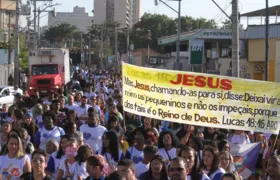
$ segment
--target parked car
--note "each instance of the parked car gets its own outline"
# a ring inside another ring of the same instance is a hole
[[[14,100],[14,95],[17,93],[21,93],[22,95],[23,91],[22,90],[18,88],[16,91],[13,86],[0,86],[0,107],[1,109],[3,104],[7,104],[9,106],[13,104]]]

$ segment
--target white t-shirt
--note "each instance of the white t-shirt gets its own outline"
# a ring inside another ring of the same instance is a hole
[[[142,161],[140,162],[135,165],[136,177],[139,178],[139,176],[143,173],[147,172],[149,169],[149,167],[150,163],[146,164],[143,164]]]
[[[30,161],[28,155],[24,155],[24,157],[20,159],[16,158],[11,159],[7,156],[9,155],[3,155],[5,156],[0,156],[0,169],[2,177],[3,180],[7,180],[10,175],[11,179],[12,180],[20,180],[19,176],[23,174],[23,168],[26,161]]]
[[[120,150],[118,150],[118,155],[119,155],[118,161],[117,161],[115,161],[111,154],[112,153],[108,153],[106,152],[103,156],[107,161],[108,162],[112,164],[116,167],[117,167],[118,163],[118,162],[119,161],[124,158],[124,155],[122,151]]]
[[[78,106],[81,105],[81,102],[75,101],[74,103],[78,105]]]
[[[83,179],[85,179],[89,176],[86,169],[86,162],[83,162],[83,164],[82,162],[80,166],[77,162],[77,167],[76,172],[77,176],[79,176]]]
[[[80,117],[87,117],[88,115],[88,110],[91,106],[87,104],[86,103],[86,107],[85,108],[79,107],[81,106],[76,107],[76,111],[78,119]],[[86,121],[82,120],[83,124],[85,124],[85,122]]]
[[[106,133],[107,129],[103,126],[97,125],[99,126],[94,127],[90,127],[86,124],[85,124],[81,126],[80,127],[80,132],[84,133],[83,134],[84,139],[84,143],[87,143],[92,148],[93,152],[95,152],[99,151],[102,147],[102,137],[105,131]]]
[[[35,120],[35,123],[38,128],[43,128],[44,124],[43,122],[42,115],[38,115]]]
[[[47,101],[49,100],[45,100],[44,99],[43,104],[49,105],[53,102]]]
[[[136,164],[140,162],[144,159],[144,153],[143,151],[139,151],[139,150],[135,148],[135,146],[128,148],[126,153],[126,157],[129,153],[130,157],[130,158],[134,163],[135,164]]]
[[[93,92],[88,93],[90,92],[86,92],[85,95],[88,99],[89,101],[91,97],[95,96],[97,95]]]
[[[201,179],[202,180],[210,180],[210,179],[207,175],[203,173]],[[189,175],[187,175],[187,180],[192,180],[191,176]]]
[[[56,179],[57,177],[57,175],[61,162],[63,162],[64,159],[65,161],[66,155],[62,155],[62,157],[60,159],[56,158],[57,156],[58,151],[54,152],[51,154],[51,156],[54,161],[54,165],[53,163],[54,167],[54,172],[52,174],[52,179]]]
[[[46,151],[46,143],[47,143],[49,139],[55,139],[58,143],[59,145],[61,137],[61,136],[65,134],[64,130],[62,128],[55,126],[52,130],[48,131],[50,130],[45,129],[45,127],[42,128],[38,130],[40,133],[40,144],[39,148],[42,150]]]
[[[167,151],[166,152],[165,148],[160,148],[162,149],[158,149],[158,154],[162,156],[163,157],[165,161],[170,161],[176,157],[176,148],[173,148]]]
[[[241,135],[232,134],[231,136],[231,134],[228,136],[229,144],[250,144],[250,140],[247,134],[239,134]]]
[[[75,109],[79,106],[76,104],[71,105],[71,106],[67,104],[68,105],[63,106],[66,108],[70,110],[77,110]]]
[[[76,170],[78,166],[78,163],[76,162],[72,163],[74,164],[67,163],[69,170],[70,175],[71,173],[71,179],[76,180],[77,180],[77,170]],[[67,172],[65,165],[65,162],[66,158],[65,158],[62,160],[61,161],[59,169],[63,170],[63,178],[69,177],[66,172]]]

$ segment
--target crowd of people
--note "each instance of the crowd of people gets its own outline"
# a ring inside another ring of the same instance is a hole
[[[12,180],[25,179],[46,180],[50,179],[59,180],[65,179],[84,180],[116,180],[120,179],[125,180],[236,180],[242,179],[234,165],[230,149],[232,144],[246,144],[254,142],[262,142],[262,147],[251,179],[257,179],[280,180],[280,140],[278,136],[272,135],[268,139],[262,133],[247,132],[236,130],[219,129],[210,127],[203,127],[174,123],[128,113],[123,110],[122,89],[122,79],[120,74],[104,71],[91,71],[77,70],[74,74],[72,80],[62,88],[56,91],[50,90],[46,96],[40,97],[38,92],[32,95],[24,95],[16,92],[14,104],[8,107],[5,103],[1,111],[0,155],[0,180]]]

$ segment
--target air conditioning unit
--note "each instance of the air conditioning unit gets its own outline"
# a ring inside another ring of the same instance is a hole
[[[150,58],[149,61],[150,64],[157,64],[157,58]]]
[[[22,5],[21,11],[21,15],[27,16],[31,15],[31,9],[30,5]]]
[[[159,64],[163,64],[164,63],[164,59],[158,59],[157,62]]]
[[[38,56],[54,56],[55,54],[55,50],[39,50],[38,52]]]

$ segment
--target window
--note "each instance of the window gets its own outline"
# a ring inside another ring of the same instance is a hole
[[[58,65],[43,65],[45,66],[39,65],[33,65],[32,68],[32,75],[37,75],[52,74],[58,74]]]

